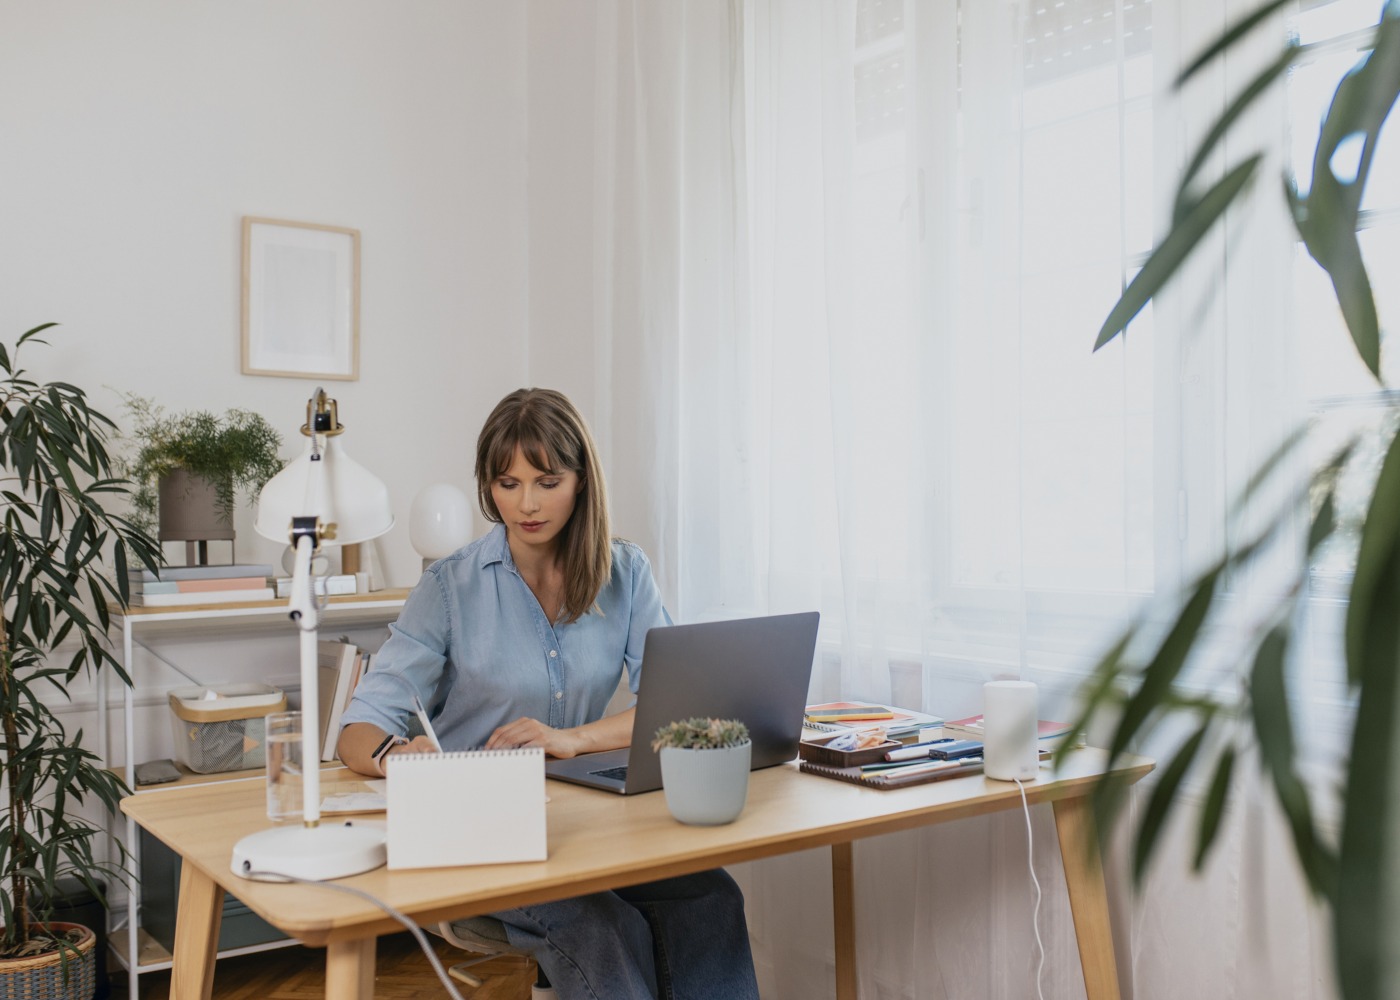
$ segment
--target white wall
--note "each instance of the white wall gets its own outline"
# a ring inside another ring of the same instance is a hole
[[[362,233],[361,378],[324,385],[339,400],[348,451],[388,483],[399,525],[376,544],[390,585],[409,586],[417,580],[419,560],[408,543],[407,516],[412,496],[428,482],[449,481],[471,492],[476,429],[502,393],[527,382],[525,10],[496,0],[424,0],[395,4],[357,0],[215,3],[0,0],[0,341],[10,344],[27,328],[56,319],[51,346],[25,349],[31,371],[81,385],[110,416],[124,418],[120,393],[137,392],[170,409],[245,407],[262,413],[283,433],[286,458],[300,450],[299,426],[315,380],[243,376],[239,370],[241,217],[251,215],[352,227]],[[162,653],[203,680],[250,679],[294,683],[295,644],[272,637],[249,643],[172,645]],[[137,760],[170,754],[162,688],[183,682],[156,657],[142,656],[136,670],[148,688],[139,719]],[[236,517],[238,560],[278,563],[284,546],[256,537],[246,502]],[[79,713],[70,724],[92,732],[90,720]]]
[[[429,481],[448,480],[468,489],[475,432],[492,403],[526,377],[524,14],[519,5],[449,0],[208,4],[150,0],[118,4],[0,0],[0,334],[6,342],[34,324],[57,319],[55,350],[34,349],[30,366],[81,385],[114,414],[122,411],[117,392],[137,392],[173,409],[243,406],[262,412],[284,433],[287,456],[315,381],[239,374],[240,217],[254,215],[355,227],[362,232],[361,379],[326,386],[340,400],[349,451],[389,483],[400,525],[381,542],[391,584],[414,582],[418,560],[408,544],[406,518],[412,495]],[[277,562],[282,547],[253,537],[246,508],[240,512],[238,557]]]

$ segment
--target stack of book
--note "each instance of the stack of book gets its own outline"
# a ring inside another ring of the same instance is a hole
[[[802,725],[808,733],[834,733],[881,728],[889,737],[914,736],[922,729],[943,726],[944,720],[940,717],[914,710],[851,700],[807,705]]]
[[[324,761],[335,760],[341,717],[363,673],[368,670],[372,655],[343,638],[337,641],[322,640],[318,644],[318,686],[319,732],[322,745],[320,759]]]
[[[160,570],[159,575],[149,570],[132,570],[129,577],[130,589],[130,605],[134,607],[168,607],[222,603],[273,600],[275,595],[269,581],[273,571],[268,564],[230,564],[168,567]]]
[[[984,718],[981,713],[970,717],[949,721],[944,724],[945,734],[966,738],[981,740],[985,734]],[[1042,749],[1057,747],[1069,733],[1072,727],[1067,723],[1045,720],[1038,720],[1038,735]],[[1074,745],[1081,748],[1085,745],[1084,733],[1080,733]]]

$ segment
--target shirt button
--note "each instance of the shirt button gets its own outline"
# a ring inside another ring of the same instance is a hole
[[[554,696],[556,700],[562,699],[562,691],[557,691]]]
[[[548,652],[551,659],[557,657],[557,651],[552,649]]]

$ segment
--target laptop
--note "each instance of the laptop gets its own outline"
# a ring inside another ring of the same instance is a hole
[[[651,628],[646,637],[631,747],[545,762],[548,777],[629,795],[661,788],[660,758],[649,746],[657,729],[673,721],[694,717],[736,718],[747,724],[752,742],[751,769],[758,769],[789,761],[797,755],[814,653],[819,613],[805,613]]]

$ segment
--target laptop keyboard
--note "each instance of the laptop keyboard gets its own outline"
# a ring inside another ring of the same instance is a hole
[[[628,769],[628,765],[623,765],[589,772],[592,775],[607,779],[622,781],[626,780]]]

